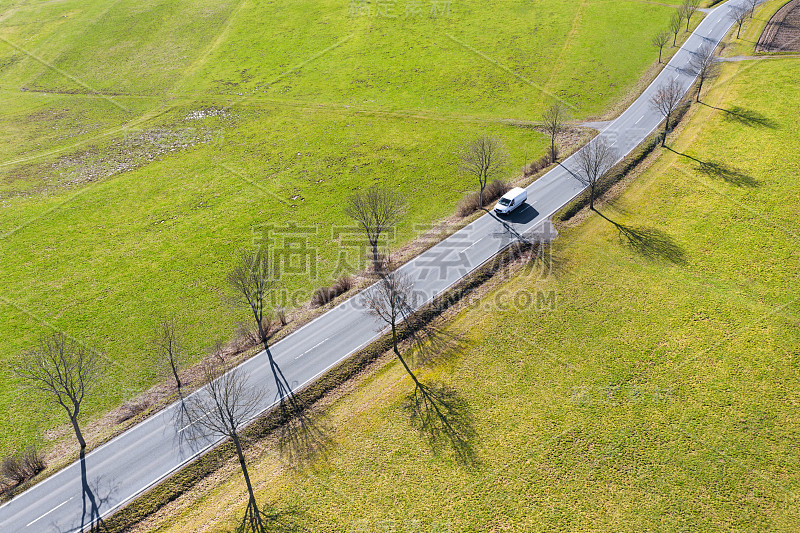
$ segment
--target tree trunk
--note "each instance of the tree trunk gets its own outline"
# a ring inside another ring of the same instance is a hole
[[[175,379],[178,392],[180,393],[182,384],[180,380],[177,368],[175,364],[174,359],[171,358],[170,361],[171,368]]]
[[[242,471],[248,493],[250,503],[255,503],[255,496],[251,481],[249,477],[249,473],[239,438],[237,433],[233,433],[233,440]]]
[[[80,446],[81,450],[85,449],[87,445],[80,429],[77,418],[77,410],[75,416],[71,415],[70,418],[75,434]]]
[[[667,135],[669,128],[669,121],[670,117],[669,113],[666,117],[665,122],[665,127],[661,145],[663,146],[664,148]]]
[[[261,516],[254,493],[248,470],[238,434],[233,432],[232,437],[236,450],[237,456],[239,460],[248,493],[248,511],[252,513],[251,517],[251,523],[255,531],[263,531],[263,525],[261,520]]]

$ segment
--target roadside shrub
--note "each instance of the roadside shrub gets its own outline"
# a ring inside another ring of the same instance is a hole
[[[511,184],[503,180],[495,180],[489,183],[488,183],[484,191],[484,204],[487,204],[498,199],[512,188]]]
[[[286,326],[288,322],[285,309],[281,308],[280,308],[276,310],[276,316],[280,322],[281,326]]]
[[[145,411],[149,406],[147,402],[135,402],[133,403],[125,404],[120,408],[118,416],[116,418],[116,424],[122,423],[132,418]]]
[[[348,276],[341,276],[336,282],[333,286],[334,291],[338,292],[337,296],[346,292],[350,290],[354,285],[352,277]]]
[[[479,194],[474,192],[466,195],[458,204],[457,208],[457,212],[458,216],[463,217],[470,215],[478,209],[479,199]]]
[[[523,168],[523,173],[526,178],[537,173],[543,169],[549,166],[552,162],[551,155],[548,153],[539,159],[527,165]]]
[[[13,485],[19,485],[29,478],[22,462],[18,456],[10,456],[5,458],[0,466],[0,469],[4,478],[9,481]]]
[[[485,208],[492,203],[512,188],[508,182],[503,180],[495,180],[489,182],[484,190],[483,199],[483,204]],[[459,203],[457,207],[457,214],[462,217],[467,216],[480,209],[480,196],[478,192],[473,192],[466,195]]]
[[[22,458],[23,465],[27,470],[33,476],[43,471],[46,467],[46,463],[43,455],[39,449],[35,446],[32,445],[27,447],[23,453]]]
[[[354,284],[353,279],[349,276],[341,276],[334,284],[329,287],[323,287],[316,290],[312,297],[311,304],[315,307],[319,307],[330,302],[338,296],[345,293],[352,288]]]
[[[28,446],[21,454],[6,457],[0,464],[0,473],[7,482],[14,486],[20,485],[40,472],[44,470],[46,464],[42,455],[35,446]]]
[[[328,303],[334,298],[332,289],[328,287],[322,287],[315,291],[312,297],[311,303],[313,307],[319,307]]]

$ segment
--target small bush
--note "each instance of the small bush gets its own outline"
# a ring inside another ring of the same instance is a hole
[[[121,407],[118,415],[116,418],[116,423],[119,424],[124,422],[132,418],[145,411],[150,405],[146,402],[135,402],[126,404]]]
[[[315,307],[319,307],[328,303],[340,295],[351,289],[354,285],[353,279],[349,276],[341,276],[331,287],[323,287],[316,290],[312,297],[311,304]]]
[[[471,214],[476,211],[479,207],[479,197],[478,193],[469,193],[460,201],[457,207],[457,212],[458,216],[463,217],[467,216]]]
[[[45,469],[46,464],[42,455],[35,446],[29,446],[21,454],[7,457],[0,464],[0,474],[13,486],[20,485]]]
[[[319,307],[328,303],[334,298],[332,290],[328,287],[322,287],[315,291],[312,297],[311,304],[315,307]]]
[[[512,187],[508,182],[501,180],[495,180],[489,183],[488,183],[484,191],[484,205],[491,203],[500,198],[504,194],[509,191]]]
[[[276,310],[276,316],[280,322],[281,326],[286,326],[288,322],[285,309],[281,308],[280,308]]]
[[[28,479],[27,473],[21,460],[15,456],[10,456],[5,458],[0,466],[0,469],[4,478],[8,480],[13,485],[19,485]]]
[[[335,291],[339,291],[338,292],[337,296],[346,292],[350,290],[354,286],[354,282],[351,276],[341,276],[336,282],[333,287]]]
[[[41,472],[47,467],[43,455],[37,447],[32,445],[27,447],[23,453],[22,457],[22,461],[25,467],[31,475],[31,477]]]
[[[528,177],[537,173],[547,167],[552,163],[552,159],[549,153],[548,153],[536,161],[532,162],[524,167],[523,172],[524,176]]]
[[[495,201],[512,188],[510,184],[503,180],[495,180],[488,183],[483,192],[483,207],[486,208]],[[459,203],[457,209],[457,214],[462,217],[467,216],[480,209],[480,196],[478,192],[473,192],[464,197]]]

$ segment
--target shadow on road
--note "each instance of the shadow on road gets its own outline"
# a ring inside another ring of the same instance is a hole
[[[756,187],[760,186],[760,182],[751,176],[745,173],[740,170],[725,163],[714,161],[703,161],[697,158],[687,154],[678,152],[668,146],[667,148],[678,155],[692,160],[698,163],[694,170],[708,177],[721,179],[727,183],[740,187]]]
[[[108,503],[116,488],[110,485],[101,489],[102,481],[99,477],[95,482],[90,483],[88,478],[85,451],[81,450],[79,459],[81,478],[81,499],[82,503],[81,514],[78,524],[69,527],[66,531],[72,532],[76,531],[84,533],[96,533],[108,531],[101,517],[101,508]],[[57,531],[64,531],[58,526],[53,525],[53,529]],[[99,495],[104,493],[104,497]]]
[[[766,116],[755,111],[746,109],[739,106],[733,106],[729,109],[717,107],[701,102],[703,105],[722,112],[725,120],[734,122],[751,127],[759,127],[771,129],[778,129],[778,123]]]
[[[640,227],[635,227],[617,223],[598,211],[597,214],[614,225],[618,231],[621,240],[628,246],[640,255],[649,259],[659,259],[668,261],[675,264],[686,264],[685,250],[665,233],[657,229]]]
[[[501,216],[490,210],[486,210],[487,214],[500,223],[503,227],[503,233],[499,234],[500,237],[507,237],[509,243],[517,240],[525,243],[529,243],[529,239],[518,231],[512,224],[527,224],[538,216],[539,212],[527,203],[508,215]]]

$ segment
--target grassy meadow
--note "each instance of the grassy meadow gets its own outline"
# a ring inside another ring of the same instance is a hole
[[[545,152],[546,137],[517,123],[533,120],[557,97],[572,105],[575,119],[597,116],[631,90],[657,57],[649,37],[667,23],[673,9],[662,5],[624,0],[542,1],[537,3],[460,1],[431,17],[429,2],[420,14],[399,1],[392,12],[358,12],[347,1],[255,2],[148,0],[135,2],[65,0],[57,2],[0,3],[0,294],[0,455],[29,443],[71,438],[60,411],[36,396],[19,401],[18,383],[9,372],[19,353],[53,329],[62,330],[103,351],[110,363],[106,376],[84,406],[87,420],[138,395],[160,379],[152,363],[151,332],[163,314],[183,314],[189,348],[196,360],[216,341],[229,338],[243,315],[229,306],[230,294],[223,281],[235,250],[252,243],[262,225],[311,227],[308,245],[317,252],[317,270],[284,278],[285,289],[300,303],[335,276],[338,249],[331,245],[331,227],[347,223],[341,212],[342,201],[352,190],[380,182],[407,195],[410,209],[395,241],[398,246],[416,234],[416,228],[450,214],[463,193],[475,185],[456,171],[458,152],[465,142],[486,131],[503,137],[510,153],[509,174]]]
[[[327,411],[335,443],[328,460],[302,472],[284,468],[269,446],[252,452],[250,473],[263,504],[271,506],[283,522],[313,531],[794,531],[800,528],[798,458],[800,387],[800,234],[800,170],[797,110],[800,59],[727,63],[701,104],[695,104],[657,158],[614,203],[563,229],[552,250],[554,269],[546,276],[518,276],[502,283],[478,305],[461,312],[449,327],[466,338],[464,353],[419,371],[459,389],[472,408],[477,427],[477,464],[460,467],[446,454],[437,457],[410,427],[400,403],[412,385],[399,364],[390,364],[365,379]],[[229,531],[242,515],[246,499],[242,480],[234,464],[225,478],[179,500],[141,531]],[[555,306],[508,304],[535,293],[556,295]]]

